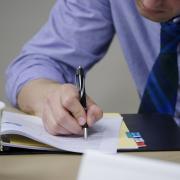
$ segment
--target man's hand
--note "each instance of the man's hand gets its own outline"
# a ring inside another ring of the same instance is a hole
[[[25,112],[39,116],[43,119],[43,123],[45,127],[50,134],[57,135],[61,134],[64,135],[75,134],[79,135],[83,134],[82,126],[87,122],[90,127],[98,120],[102,117],[102,111],[93,101],[90,97],[87,97],[87,115],[85,112],[79,101],[79,93],[77,87],[71,84],[65,84],[61,85],[55,82],[49,80],[41,79],[37,79],[39,80],[34,80],[27,83],[21,90],[18,96],[18,104],[20,109]]]

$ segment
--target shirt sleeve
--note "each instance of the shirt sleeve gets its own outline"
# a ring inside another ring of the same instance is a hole
[[[6,91],[9,101],[16,107],[16,98],[19,91],[25,83],[33,79],[44,78],[56,81],[60,83],[73,83],[74,79],[75,69],[80,65],[87,71],[97,62],[101,59],[107,50],[114,34],[114,29],[111,17],[110,6],[108,0],[58,0],[52,9],[48,21],[41,29],[23,48],[20,54],[8,67],[6,73]]]

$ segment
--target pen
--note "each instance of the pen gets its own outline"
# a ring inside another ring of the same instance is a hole
[[[86,99],[85,84],[85,80],[84,71],[82,67],[80,66],[79,66],[76,71],[76,84],[79,89],[79,94],[80,102],[83,107],[85,111],[86,113],[87,111]],[[87,139],[88,133],[88,125],[86,122],[85,125],[82,126],[84,133],[84,139]]]

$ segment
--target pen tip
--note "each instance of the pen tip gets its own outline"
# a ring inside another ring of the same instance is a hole
[[[87,139],[88,134],[87,129],[88,128],[84,128],[84,139]]]

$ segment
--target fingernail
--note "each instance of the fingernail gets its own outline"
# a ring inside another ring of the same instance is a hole
[[[79,120],[78,120],[80,125],[84,125],[86,122],[86,120],[82,117],[80,117]]]

